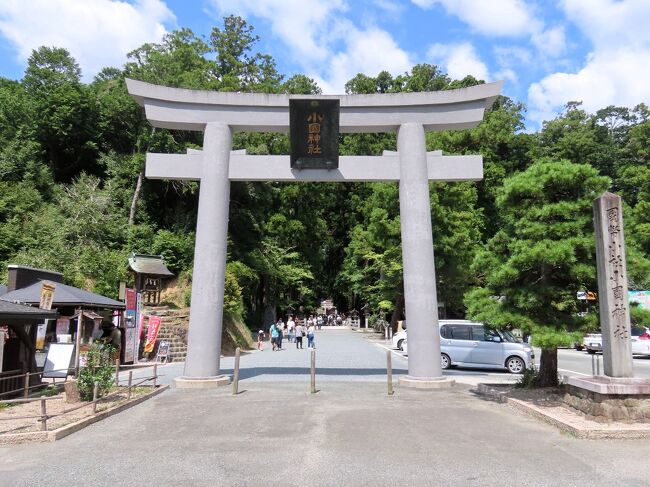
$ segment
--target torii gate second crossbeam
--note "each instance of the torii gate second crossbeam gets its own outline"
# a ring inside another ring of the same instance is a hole
[[[187,154],[147,154],[146,177],[158,179],[179,179],[200,181],[188,347],[184,376],[175,380],[175,387],[212,387],[229,383],[229,377],[220,374],[220,358],[230,186],[230,181],[321,181],[325,182],[382,181],[399,181],[405,308],[409,332],[409,375],[400,379],[400,384],[421,388],[436,388],[451,385],[454,381],[443,377],[440,362],[440,345],[429,191],[429,181],[481,180],[483,175],[481,156],[443,156],[440,151],[426,152],[425,131],[469,128],[477,125],[500,92],[502,81],[463,89],[436,92],[330,96],[278,95],[202,91],[163,87],[127,79],[128,92],[144,107],[149,121],[157,127],[204,131],[203,151],[190,150]],[[289,98],[340,99],[340,131],[349,133],[397,131],[397,152],[386,151],[382,156],[341,156],[338,169],[291,169],[288,156],[248,155],[243,151],[231,151],[232,135],[234,131],[289,131]]]

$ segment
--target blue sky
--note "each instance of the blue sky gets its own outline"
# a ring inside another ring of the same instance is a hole
[[[590,112],[609,105],[633,106],[642,102],[650,105],[650,0],[161,0],[0,0],[0,76],[21,79],[30,50],[42,45],[66,47],[78,61],[87,82],[104,66],[120,66],[126,61],[126,53],[146,42],[156,42],[168,31],[187,26],[204,37],[229,14],[242,15],[261,38],[257,49],[274,57],[282,74],[304,73],[316,79],[326,93],[342,93],[345,82],[359,72],[372,76],[385,69],[395,75],[409,70],[415,64],[425,62],[436,64],[456,79],[471,74],[486,81],[505,80],[504,93],[528,106],[527,123],[529,131],[538,128],[542,120],[553,118],[569,100],[580,100]]]

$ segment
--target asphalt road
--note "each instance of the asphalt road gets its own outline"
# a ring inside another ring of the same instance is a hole
[[[377,335],[351,331],[347,329],[325,329],[317,332],[316,345],[317,381],[359,381],[382,382],[386,381],[386,350],[392,350],[393,373],[396,379],[408,372],[408,359],[402,352],[393,349],[390,342],[382,339]],[[306,347],[306,341],[303,350],[296,349],[294,344],[283,340],[283,350],[274,352],[266,341],[263,351],[243,352],[240,363],[240,379],[243,385],[250,382],[292,382],[309,384],[310,351]],[[444,376],[452,377],[458,382],[471,385],[475,385],[481,382],[502,383],[515,382],[520,377],[504,371],[474,368],[454,368],[443,372]],[[592,375],[592,360],[600,360],[600,373],[603,374],[601,354],[592,355],[572,349],[559,349],[558,354],[559,374],[564,375]],[[160,366],[161,384],[171,384],[174,377],[183,375],[183,362]],[[650,357],[638,357],[634,358],[635,377],[650,378]],[[233,375],[234,357],[221,357],[221,373]],[[146,370],[135,371],[135,378],[151,373]],[[538,365],[541,351],[536,348],[536,361]],[[126,373],[122,378],[126,382]]]
[[[242,356],[240,394],[234,397],[229,386],[215,390],[171,390],[54,443],[0,446],[0,487],[52,487],[76,485],[109,486],[275,486],[392,486],[397,485],[520,486],[647,486],[650,441],[577,440],[506,406],[475,395],[463,381],[493,381],[497,376],[515,377],[507,374],[474,370],[451,370],[460,383],[450,390],[424,391],[397,387],[393,396],[386,395],[384,368],[386,353],[381,342],[347,330],[325,330],[317,335],[317,394],[310,394],[308,373],[309,353],[287,344],[285,352],[251,352]],[[164,382],[182,373],[182,363],[161,366]],[[406,361],[394,354],[395,374],[406,373]],[[233,358],[223,358],[223,373],[229,373]]]
[[[580,375],[592,375],[592,360],[598,360],[600,364],[600,373],[603,374],[602,359],[602,354],[591,355],[584,351],[579,351],[571,349],[560,349],[558,352],[558,367],[560,374],[565,375],[575,374]],[[640,378],[650,378],[650,356],[634,356],[633,363],[634,376]],[[535,350],[536,355],[538,358],[542,352]]]

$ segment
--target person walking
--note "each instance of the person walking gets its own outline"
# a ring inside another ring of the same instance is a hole
[[[295,331],[296,323],[293,319],[291,315],[290,317],[289,315],[287,324],[288,336],[289,342],[292,342],[295,335]]]
[[[278,339],[279,331],[275,322],[270,327],[269,334],[270,332],[270,339],[272,346],[272,350],[275,351],[278,347]]]
[[[308,348],[316,349],[315,348],[315,328],[313,324],[307,329]]]
[[[282,341],[283,339],[285,326],[283,320],[280,318],[277,323],[276,327],[278,330],[277,348],[280,350],[282,349]]]
[[[257,349],[259,350],[263,350],[263,342],[265,335],[264,331],[261,328],[258,332],[257,343]]]
[[[317,324],[319,331],[322,327],[323,323],[323,319],[322,315],[318,315],[318,317],[316,319]]]
[[[295,330],[296,349],[302,349],[303,347],[303,337],[305,333],[303,325],[300,322],[296,325]]]

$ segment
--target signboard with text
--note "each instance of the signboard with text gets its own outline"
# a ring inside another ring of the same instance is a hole
[[[56,285],[53,283],[45,281],[42,282],[39,308],[47,310],[51,310],[54,296],[55,289]]]
[[[290,159],[292,169],[337,169],[339,164],[339,125],[340,103],[339,99],[290,99],[290,142],[291,146]]]

